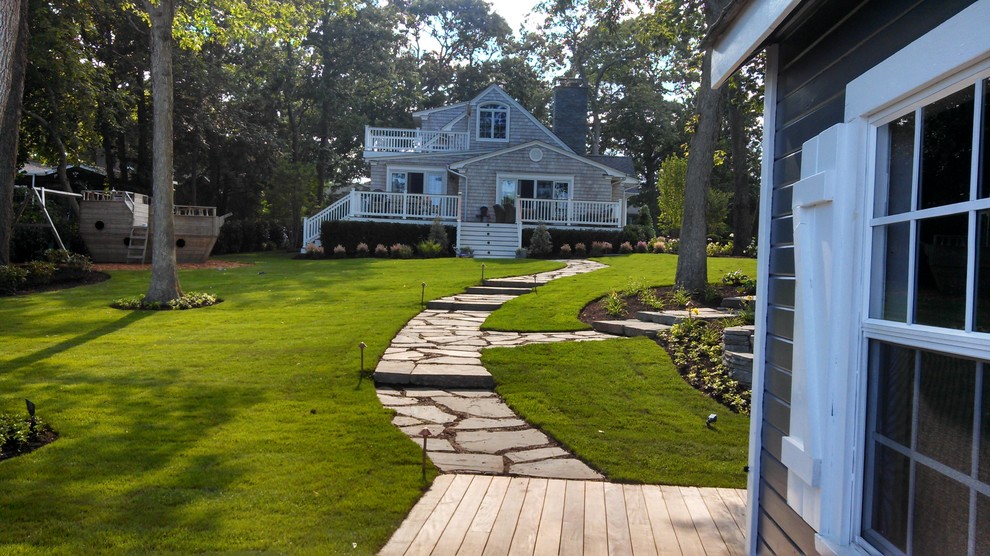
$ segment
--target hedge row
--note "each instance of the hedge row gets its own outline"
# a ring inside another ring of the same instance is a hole
[[[583,243],[589,247],[596,242],[607,242],[616,247],[623,242],[624,232],[619,230],[573,229],[549,229],[553,250],[548,256],[556,256],[562,245],[567,244],[573,247],[576,243]],[[534,229],[523,229],[523,246],[529,247]]]
[[[234,219],[228,218],[221,229],[212,253],[216,255],[285,249],[291,247],[288,229],[282,222],[271,219]]]
[[[320,238],[322,244],[328,254],[337,245],[343,245],[349,252],[353,252],[358,243],[365,243],[373,250],[378,244],[389,246],[396,244],[415,245],[428,238],[430,230],[430,224],[405,224],[378,222],[346,221],[329,221],[322,224]],[[449,245],[453,246],[456,240],[456,228],[452,226],[444,226],[447,233]],[[450,252],[445,254],[454,253],[451,246]]]

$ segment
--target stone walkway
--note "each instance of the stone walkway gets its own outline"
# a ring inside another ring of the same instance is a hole
[[[492,391],[495,382],[480,361],[482,349],[566,341],[584,341],[608,339],[609,335],[593,331],[557,333],[527,333],[484,331],[479,328],[492,311],[427,309],[411,320],[395,337],[376,368],[374,376],[380,401],[398,413],[392,422],[421,446],[425,439],[427,454],[436,466],[444,473],[460,472],[565,479],[601,480],[602,476],[561,448],[550,438],[521,419]],[[567,267],[556,271],[488,282],[488,286],[507,287],[516,284],[528,286],[596,270],[605,266],[592,261],[568,261]],[[494,296],[487,294],[459,294],[437,301],[462,303],[471,307],[477,297],[490,303]],[[503,303],[515,296],[500,296]]]

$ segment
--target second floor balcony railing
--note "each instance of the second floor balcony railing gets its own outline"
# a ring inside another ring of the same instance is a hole
[[[451,152],[468,150],[468,132],[430,131],[403,129],[366,127],[365,142],[365,151],[375,153],[406,153],[429,152]]]

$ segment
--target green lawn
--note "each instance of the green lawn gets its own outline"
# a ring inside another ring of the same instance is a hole
[[[483,362],[496,379],[496,390],[519,415],[548,433],[613,481],[626,482],[745,488],[749,416],[735,414],[695,390],[680,377],[665,351],[654,342],[645,338],[588,342],[533,345],[516,348],[489,349],[484,352]],[[711,412],[719,415],[715,427],[708,430],[704,421]]]
[[[577,319],[585,304],[605,295],[612,289],[622,289],[632,281],[651,286],[668,286],[673,284],[677,259],[676,255],[634,254],[633,255],[595,259],[610,266],[592,273],[556,280],[539,289],[537,295],[522,296],[510,301],[486,320],[483,328],[494,330],[537,332],[581,330],[591,328]],[[740,270],[753,278],[756,274],[756,260],[744,258],[708,258],[708,274],[710,282],[719,282],[728,271]]]
[[[360,381],[358,342],[366,342],[369,369],[405,322],[420,311],[420,283],[427,282],[427,299],[455,293],[480,280],[480,261],[470,259],[299,261],[273,255],[250,255],[236,260],[257,262],[251,267],[181,272],[184,290],[215,292],[226,300],[218,306],[182,312],[124,312],[107,307],[112,299],[144,292],[148,272],[115,272],[111,281],[91,286],[0,300],[0,411],[23,411],[23,398],[36,402],[39,414],[61,432],[60,440],[34,453],[0,463],[0,553],[47,552],[74,554],[101,552],[240,552],[373,553],[384,543],[416,501],[422,489],[419,451],[390,423],[368,380]],[[549,261],[486,261],[486,276],[518,275],[560,267]]]

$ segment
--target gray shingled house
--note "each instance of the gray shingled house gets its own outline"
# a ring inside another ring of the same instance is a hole
[[[711,34],[713,81],[718,87],[745,59],[764,48],[767,60],[760,224],[758,307],[750,459],[749,552],[761,554],[845,554],[990,555],[990,116],[990,0],[753,0],[734,2]]]
[[[381,221],[429,222],[437,216],[458,228],[458,247],[471,247],[478,257],[512,257],[520,246],[523,228],[543,223],[552,228],[584,228],[617,229],[626,225],[626,188],[638,183],[630,157],[586,155],[587,117],[587,88],[578,80],[560,80],[554,91],[553,132],[497,85],[490,86],[469,101],[412,113],[417,129],[366,128],[364,156],[370,167],[370,191],[355,191],[305,221],[304,243],[316,241],[322,221],[343,219]]]

